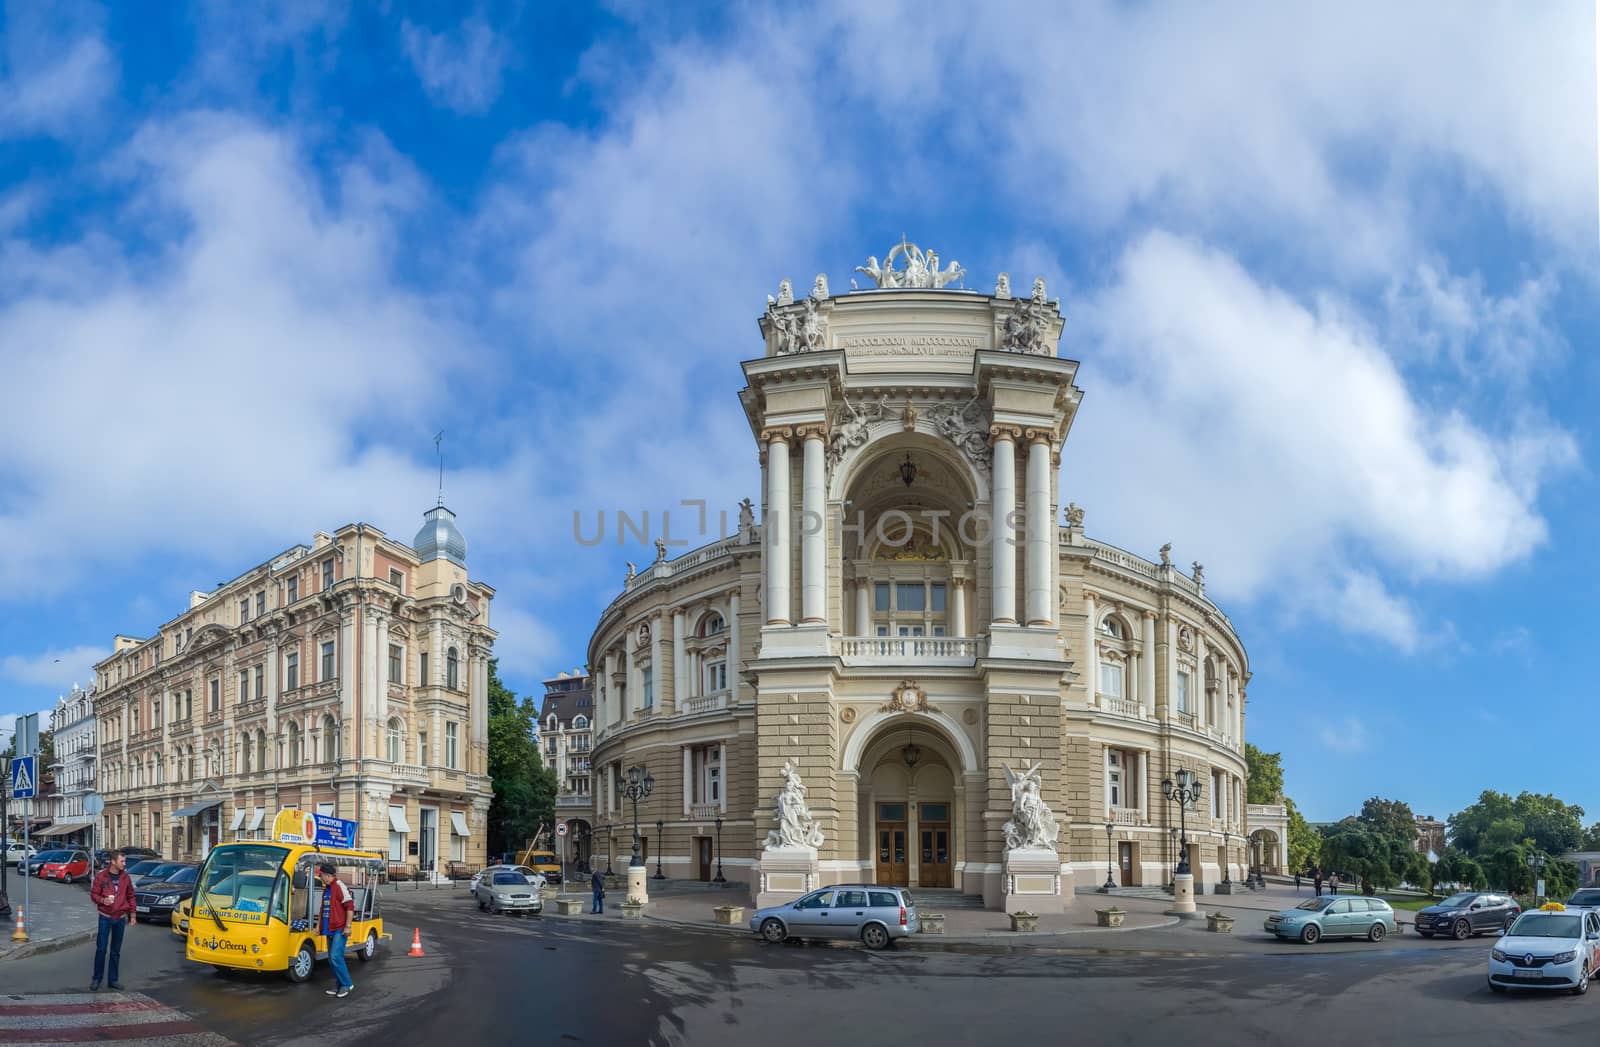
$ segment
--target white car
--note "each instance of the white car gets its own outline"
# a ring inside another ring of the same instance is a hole
[[[1522,913],[1498,941],[1491,952],[1488,968],[1488,983],[1491,990],[1501,992],[1514,988],[1566,990],[1574,994],[1585,993],[1600,961],[1600,913],[1587,910],[1568,910],[1558,902]]]
[[[487,867],[472,876],[470,887],[470,891],[475,900],[478,896],[478,890],[486,874],[497,872],[512,872],[522,874],[530,885],[534,886],[535,893],[542,889],[546,881],[543,875],[526,866],[518,865],[501,864]]]
[[[6,864],[15,865],[24,858],[33,856],[39,852],[32,846],[17,842],[7,842],[4,860]]]

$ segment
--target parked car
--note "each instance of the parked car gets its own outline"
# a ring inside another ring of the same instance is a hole
[[[6,864],[15,865],[25,858],[38,852],[32,845],[19,842],[7,842],[4,860]]]
[[[46,850],[25,858],[18,863],[18,872],[23,875],[29,875],[40,878],[44,866],[54,861],[62,860],[72,852],[64,850]]]
[[[779,943],[787,939],[858,939],[870,949],[884,949],[898,939],[920,932],[918,912],[910,892],[902,888],[868,884],[843,884],[812,892],[786,904],[759,909],[750,919],[749,928],[768,942]]]
[[[1282,939],[1296,939],[1305,944],[1314,944],[1323,938],[1344,937],[1364,937],[1376,943],[1397,929],[1392,909],[1386,901],[1377,898],[1342,896],[1326,896],[1309,899],[1292,909],[1280,911],[1267,917],[1263,929]]]
[[[144,872],[135,874],[134,885],[136,890],[142,888],[148,884],[155,884],[164,882],[170,879],[177,873],[186,868],[197,867],[185,862],[155,862],[153,867]]]
[[[477,897],[480,910],[494,913],[513,912],[521,914],[542,912],[543,903],[538,889],[527,876],[514,870],[501,869],[490,873],[479,885]]]
[[[1578,995],[1586,992],[1600,956],[1600,913],[1588,910],[1567,910],[1558,903],[1520,914],[1491,951],[1488,967],[1488,984],[1492,991],[1504,993],[1508,988],[1564,989]]]
[[[528,884],[532,885],[536,891],[542,888],[546,882],[545,877],[528,866],[509,864],[487,866],[472,876],[469,891],[476,900],[478,896],[480,885],[485,878],[497,872],[514,872],[523,876]]]
[[[1415,921],[1416,930],[1423,938],[1431,938],[1438,934],[1447,934],[1462,941],[1475,934],[1487,932],[1498,932],[1510,926],[1522,911],[1520,905],[1507,895],[1482,892],[1463,892],[1451,896],[1437,904],[1418,911]]]
[[[153,881],[137,885],[135,896],[136,907],[135,920],[169,920],[174,909],[194,893],[198,866],[184,865],[164,881]]]
[[[1568,900],[1565,904],[1566,909],[1600,909],[1600,887],[1579,888]]]
[[[72,883],[88,879],[91,874],[90,860],[88,852],[83,850],[56,851],[57,856],[54,860],[41,863],[41,878],[55,880],[66,883]]]
[[[192,900],[192,896],[179,902],[170,915],[170,925],[172,934],[182,939],[187,937]]]

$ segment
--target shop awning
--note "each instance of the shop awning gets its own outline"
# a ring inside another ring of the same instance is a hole
[[[465,837],[471,836],[465,817],[463,813],[451,811],[451,817],[452,827],[456,836]]]
[[[176,819],[190,817],[220,806],[222,800],[211,800],[185,807],[174,811],[172,817]]]
[[[411,831],[405,817],[404,808],[392,806],[389,809],[389,819],[391,831],[408,835]]]
[[[265,807],[256,807],[254,811],[248,827],[248,831],[258,831],[262,826],[264,821],[265,811]]]
[[[235,815],[227,831],[236,832],[240,829],[247,812],[245,808],[236,808]]]
[[[65,835],[74,831],[87,827],[87,825],[63,824],[59,822],[42,829],[35,830],[30,834],[34,838],[39,838]]]

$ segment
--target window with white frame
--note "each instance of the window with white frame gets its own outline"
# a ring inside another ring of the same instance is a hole
[[[331,640],[322,642],[320,649],[321,658],[320,675],[319,679],[324,681],[332,679],[336,676],[335,661],[335,644]]]
[[[330,590],[334,583],[334,558],[330,557],[323,560],[321,567],[321,586],[323,591]]]
[[[653,688],[653,666],[644,668],[642,675],[643,708],[653,708],[654,699]]]
[[[1182,670],[1177,673],[1176,690],[1176,708],[1179,713],[1188,713],[1190,709],[1190,683],[1191,675],[1187,670]]]
[[[213,713],[220,712],[221,707],[220,688],[220,678],[212,678],[209,682],[209,711]]]
[[[870,634],[886,637],[944,636],[948,634],[948,581],[928,579],[922,567],[891,568],[891,581],[878,580],[873,583],[873,619]]]
[[[396,684],[403,683],[403,652],[401,646],[396,644],[390,644],[388,651],[388,682]]]
[[[693,781],[690,804],[718,804],[722,799],[721,745],[699,746],[691,752]]]
[[[390,718],[387,725],[387,755],[389,762],[396,764],[403,763],[403,726],[399,718]]]
[[[447,649],[446,662],[446,686],[452,690],[459,689],[459,660],[457,648],[453,647]]]
[[[391,805],[389,809],[390,824],[388,854],[389,862],[402,862],[405,857],[405,833],[401,827],[410,828],[405,818],[405,807],[397,805]]]
[[[290,575],[286,580],[285,584],[286,588],[286,602],[292,604],[298,600],[298,575]]]
[[[389,568],[389,580],[392,585],[403,592],[404,590],[404,574],[400,569],[394,568]]]
[[[265,698],[265,690],[264,665],[257,665],[254,669],[254,685],[255,698],[260,700]]]
[[[240,601],[239,612],[239,623],[242,625],[248,622],[250,617],[250,602],[248,596]]]
[[[713,694],[727,689],[727,663],[724,659],[705,664],[704,679],[704,694]]]
[[[1110,749],[1107,753],[1108,806],[1112,808],[1120,808],[1124,806],[1124,772],[1125,756],[1120,750]]]
[[[265,604],[266,594],[264,590],[256,594],[256,603],[255,605],[256,617],[260,617],[265,614],[266,607]]]
[[[323,763],[334,763],[339,757],[339,727],[331,715],[324,715],[322,722]]]
[[[1221,817],[1222,777],[1218,772],[1212,772],[1210,793],[1211,799],[1211,817],[1215,819]]]
[[[1102,695],[1119,699],[1124,696],[1124,683],[1125,667],[1121,659],[1106,655],[1099,666],[1100,678],[1099,690]]]
[[[250,675],[249,670],[244,670],[239,672],[239,679],[237,701],[242,704],[248,701],[250,696]]]
[[[299,655],[297,651],[288,651],[285,656],[284,677],[284,690],[293,690],[299,687]]]
[[[446,722],[445,745],[445,767],[452,769],[458,769],[458,726],[455,721]]]

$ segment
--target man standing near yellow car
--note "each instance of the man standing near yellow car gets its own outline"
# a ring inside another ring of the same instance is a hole
[[[343,998],[353,990],[354,986],[349,974],[345,956],[345,948],[349,924],[354,905],[352,893],[347,885],[337,877],[335,866],[325,861],[319,868],[319,877],[324,885],[322,912],[322,932],[327,936],[329,964],[336,976],[336,987],[326,990],[327,995]]]

